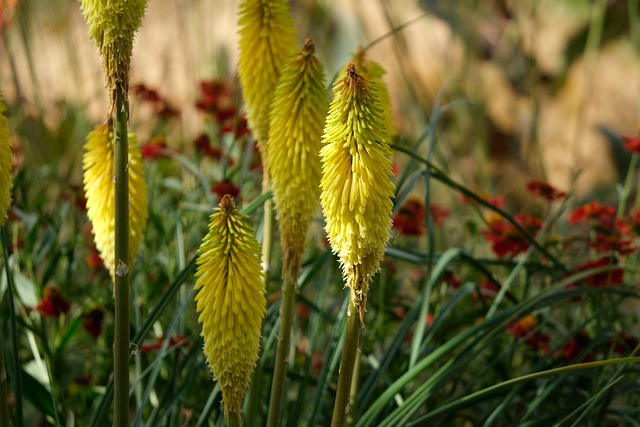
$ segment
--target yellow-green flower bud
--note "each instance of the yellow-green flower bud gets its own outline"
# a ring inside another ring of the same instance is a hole
[[[112,279],[115,280],[115,201],[113,132],[109,126],[101,125],[95,128],[87,137],[83,162],[84,175],[83,179],[88,217],[92,224],[96,246],[105,265],[109,269]],[[127,265],[134,259],[141,245],[148,214],[147,207],[147,189],[140,150],[136,143],[136,136],[130,133],[129,137],[128,152],[129,162],[127,167],[129,184],[129,259]]]
[[[322,65],[314,55],[314,44],[309,38],[300,52],[295,53],[284,64],[275,92],[271,108],[268,147],[269,159],[268,163],[284,254],[283,267],[292,267],[294,272],[299,266],[309,225],[317,208],[320,189],[321,166],[319,154],[324,119],[326,115],[328,106],[327,96],[324,87],[324,75]]]
[[[127,94],[128,89],[130,61],[135,33],[141,25],[148,0],[81,0],[83,14],[89,26],[89,33],[96,45],[103,60],[103,68],[105,73],[106,85],[110,90],[112,105],[115,101],[115,88],[121,86]]]
[[[296,41],[294,24],[286,0],[243,0],[239,7],[239,50],[238,67],[239,77],[245,101],[248,123],[257,141],[264,160],[268,136],[269,116],[269,109],[278,76],[282,65],[286,59],[296,48]]]
[[[246,217],[238,211],[231,196],[224,195],[218,209],[211,215],[208,234],[204,238],[198,251],[199,255],[195,289],[199,290],[195,298],[204,341],[204,352],[210,368],[222,392],[225,415],[228,419],[229,411],[240,414],[242,401],[258,358],[262,323],[266,309],[265,289],[260,258],[260,248]]]
[[[12,158],[12,152],[9,138],[8,119],[4,116],[5,106],[1,91],[0,93],[0,226],[4,225],[7,216],[7,212],[11,204],[11,194],[12,182],[11,178]]]
[[[388,137],[384,124],[384,116],[372,82],[358,73],[354,63],[346,66],[344,78],[337,80],[334,86],[334,99],[330,106],[324,130],[323,146],[320,152],[322,163],[321,202],[326,222],[326,228],[333,251],[338,255],[362,324],[365,310],[368,287],[373,276],[378,270],[390,233],[394,185],[390,178],[392,174]]]

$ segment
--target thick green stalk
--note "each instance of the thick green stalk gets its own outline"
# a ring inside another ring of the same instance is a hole
[[[115,251],[116,269],[114,290],[115,304],[114,373],[114,426],[119,427],[129,426],[129,349],[130,335],[129,290],[129,256],[128,252],[129,238],[129,215],[128,164],[127,103],[125,89],[120,85],[116,91],[116,108],[114,120],[114,152],[115,200]]]
[[[358,315],[356,306],[352,296],[347,311],[346,335],[343,348],[336,396],[331,425],[333,427],[341,427],[345,425],[346,419],[349,412],[349,400],[352,382],[354,374],[355,363],[358,356],[358,348],[360,329],[360,320]]]
[[[15,383],[15,387],[14,394],[16,402],[15,408],[16,418],[16,427],[22,427],[24,424],[23,420],[22,389],[22,371],[18,351],[17,326],[14,295],[15,289],[12,275],[10,271],[8,248],[8,242],[6,228],[8,227],[6,223],[0,230],[2,243],[2,248],[6,274],[7,278],[7,292],[9,312],[11,336],[11,345]]]
[[[274,369],[274,374],[271,391],[269,406],[267,427],[276,427],[280,425],[280,421],[285,391],[286,375],[289,364],[289,354],[294,310],[295,294],[296,290],[295,287],[298,271],[298,267],[290,268],[286,264],[283,269],[282,302],[280,309],[280,324]]]

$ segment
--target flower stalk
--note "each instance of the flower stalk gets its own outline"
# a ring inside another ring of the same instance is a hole
[[[337,391],[331,425],[332,427],[345,425],[350,409],[349,404],[351,391],[351,387],[354,377],[356,360],[359,354],[358,348],[360,331],[360,321],[357,312],[358,308],[355,299],[351,297],[347,310],[346,335],[342,353]]]
[[[321,202],[326,221],[326,229],[333,252],[338,255],[346,283],[350,290],[346,336],[341,363],[338,387],[331,426],[343,426],[348,412],[348,405],[354,367],[358,352],[359,327],[364,328],[364,317],[369,284],[378,271],[390,233],[394,186],[390,179],[391,171],[391,152],[389,147],[385,116],[378,97],[375,82],[359,72],[355,64],[347,64],[343,77],[334,84],[334,99],[331,104],[324,129],[323,146],[320,152],[322,163]]]
[[[289,54],[295,50],[295,28],[288,4],[285,0],[244,0],[240,3],[238,15],[239,41],[238,72],[246,107],[247,119],[260,151],[264,168],[262,190],[264,195],[270,187],[267,146],[269,127],[269,109],[281,67]],[[273,239],[273,202],[267,199],[264,204],[262,247],[262,265],[265,273],[264,277],[265,283],[269,275],[272,243]]]
[[[311,40],[307,39],[302,49],[289,57],[283,66],[276,88],[271,108],[268,146],[269,158],[268,165],[272,183],[283,252],[282,273],[282,303],[280,309],[280,324],[273,379],[269,406],[268,427],[278,426],[283,405],[286,375],[288,369],[297,282],[308,229],[317,206],[321,168],[319,154],[323,120],[328,107],[324,87],[323,67],[314,54],[315,48]]]
[[[129,288],[130,284],[129,265],[129,182],[127,170],[128,160],[127,105],[125,87],[118,86],[116,92],[116,113],[114,117],[114,158],[115,200],[115,283],[114,291],[115,307],[114,370],[114,426],[129,426],[129,379],[130,305]]]

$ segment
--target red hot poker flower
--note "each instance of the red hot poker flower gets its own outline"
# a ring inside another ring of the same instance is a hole
[[[58,317],[64,313],[68,313],[70,306],[69,301],[64,298],[59,288],[55,287],[46,287],[43,292],[43,299],[36,305],[35,309],[39,311],[43,317]]]
[[[567,193],[562,191],[558,190],[549,184],[541,181],[535,180],[531,180],[526,185],[528,190],[531,194],[539,196],[549,201],[553,201],[561,199],[566,197]]]

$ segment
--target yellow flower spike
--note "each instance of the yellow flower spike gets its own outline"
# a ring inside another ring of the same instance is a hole
[[[334,84],[334,99],[330,106],[325,126],[320,156],[322,161],[321,202],[326,222],[326,228],[333,251],[338,255],[362,325],[364,325],[364,314],[369,283],[380,267],[380,262],[389,238],[392,212],[392,202],[395,187],[391,180],[391,155],[383,116],[373,82],[359,74],[354,64],[348,64],[345,70],[345,76]]]
[[[102,57],[105,76],[106,86],[110,89],[112,107],[115,102],[115,88],[120,85],[126,94],[128,89],[130,61],[135,33],[141,25],[148,0],[81,0],[83,14],[88,24],[90,36],[94,41]]]
[[[294,24],[286,0],[243,0],[239,7],[239,48],[238,71],[246,106],[248,123],[257,141],[264,159],[268,136],[269,116],[269,108],[281,67],[287,58],[296,48],[296,40]]]
[[[270,114],[269,136],[267,149],[269,153],[269,169],[284,255],[283,270],[294,273],[299,267],[304,247],[307,231],[317,207],[320,190],[321,166],[319,154],[321,143],[323,124],[328,108],[327,96],[324,87],[324,74],[322,64],[314,55],[315,49],[312,41],[308,39],[301,51],[294,54],[285,62],[276,88]]]
[[[105,265],[109,270],[113,281],[115,278],[115,201],[113,135],[111,127],[104,125],[99,125],[87,137],[83,162],[84,175],[83,179],[88,216],[92,224],[96,246]],[[129,186],[129,227],[130,231],[129,244],[129,253],[130,259],[127,265],[134,259],[141,245],[148,214],[147,207],[147,186],[145,181],[141,154],[134,135],[130,133],[128,150],[129,162],[128,166]]]
[[[12,182],[11,178],[12,158],[12,152],[9,138],[8,119],[4,116],[5,106],[3,99],[2,92],[0,92],[0,226],[3,226],[7,217],[7,212],[11,204],[11,194]]]
[[[240,415],[242,401],[258,358],[262,323],[266,309],[265,289],[260,258],[260,248],[246,216],[238,211],[231,195],[224,195],[218,209],[211,215],[208,234],[204,238],[198,251],[199,255],[195,289],[199,290],[195,298],[204,341],[204,353],[214,377],[221,388],[226,420],[230,411]]]
[[[362,75],[373,82],[378,90],[377,94],[379,99],[381,108],[384,113],[384,122],[389,136],[393,135],[395,131],[393,124],[391,112],[391,102],[389,92],[383,78],[386,72],[380,64],[372,60],[366,56],[363,48],[359,47],[353,57],[353,61],[356,66]]]

